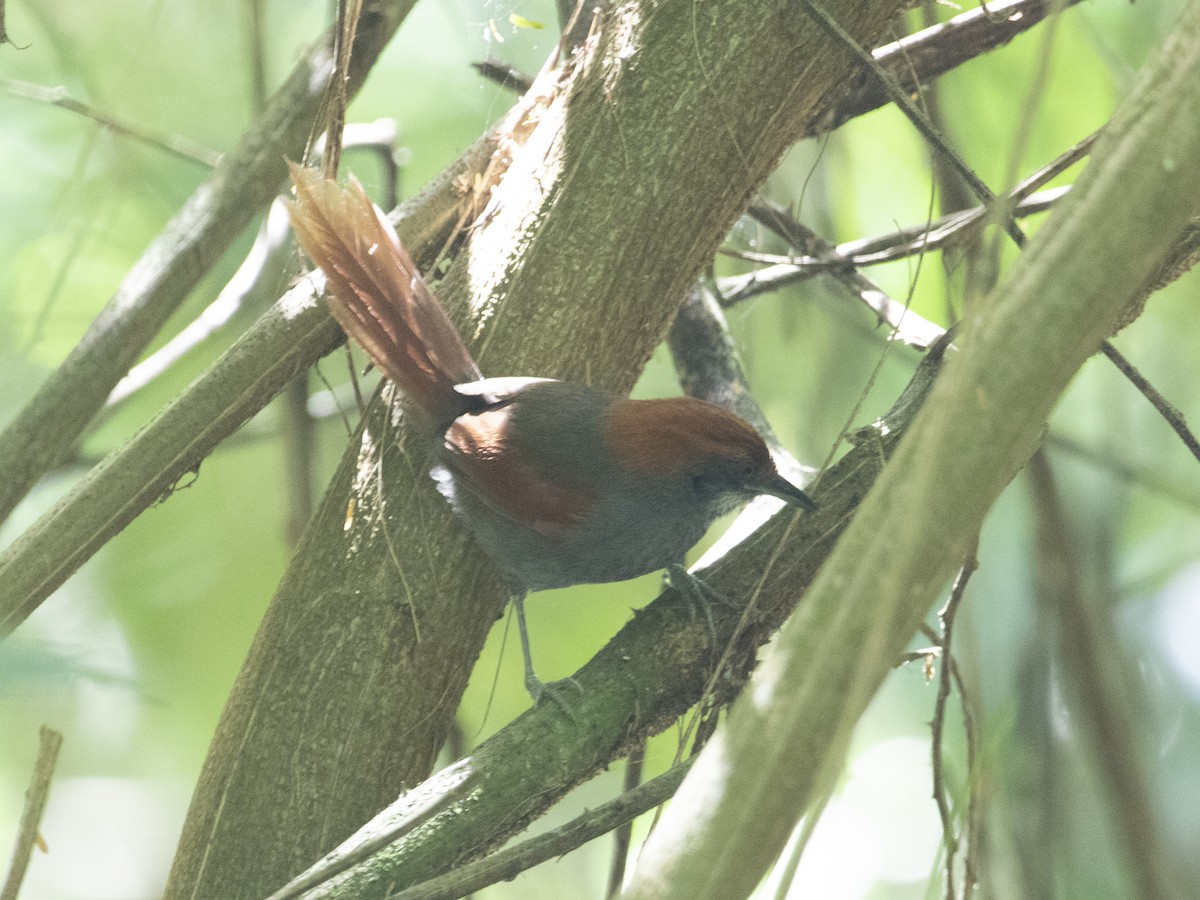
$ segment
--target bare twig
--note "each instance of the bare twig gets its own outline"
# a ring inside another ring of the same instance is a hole
[[[944,669],[948,671],[959,696],[966,750],[966,761],[968,776],[968,795],[964,833],[967,846],[963,856],[964,888],[962,894],[963,900],[970,900],[979,879],[978,864],[983,827],[982,822],[985,794],[982,774],[977,767],[978,738],[971,698],[964,680],[956,657],[952,653],[943,660]],[[944,636],[928,625],[921,625],[922,634],[938,645],[929,649],[941,656]]]
[[[284,528],[287,545],[293,549],[297,546],[313,512],[314,458],[315,451],[314,438],[315,425],[307,407],[309,377],[307,371],[300,371],[284,390],[282,410],[283,466],[286,485],[287,509]]]
[[[835,266],[827,272],[851,291],[876,314],[879,321],[891,329],[895,338],[907,345],[923,349],[927,348],[943,334],[943,328],[927,320],[890,296],[871,281],[853,268],[853,264],[839,257],[838,249],[778,207],[755,205],[748,212],[753,218],[780,234],[794,246],[802,247],[809,258]],[[749,284],[739,291],[739,300],[756,292],[757,287],[769,284],[769,276],[765,280]],[[725,300],[731,306],[733,301],[726,295]],[[750,276],[760,275],[765,269]]]
[[[855,267],[890,262],[930,250],[947,248],[974,236],[987,220],[987,208],[978,207],[949,214],[933,222],[909,227],[884,235],[856,240],[832,247],[784,211],[773,207],[769,215],[759,215],[760,207],[752,207],[750,214],[806,255],[797,257],[725,251],[741,258],[775,264],[747,275],[723,279],[718,283],[725,306],[755,295],[823,274],[839,277]],[[1039,192],[1041,187],[1089,154],[1100,132],[1094,132],[1017,184],[1004,198],[1018,217],[1046,211],[1070,189],[1065,186]]]
[[[581,815],[565,825],[423,883],[393,894],[390,900],[455,900],[465,894],[514,877],[518,874],[545,861],[565,854],[633,819],[644,812],[667,801],[675,792],[691,765],[690,758],[673,767],[664,774]]]
[[[951,656],[946,660],[959,695],[965,742],[968,779],[968,798],[965,830],[967,845],[963,858],[963,900],[970,900],[979,881],[980,848],[982,843],[984,802],[986,796],[983,775],[978,766],[978,737],[972,705],[972,697],[968,692],[955,658]]]
[[[62,744],[62,734],[46,726],[42,726],[39,733],[39,750],[30,785],[26,792],[26,799],[19,826],[8,874],[0,894],[0,900],[16,900],[34,847],[39,841],[38,829],[47,801],[58,754]]]
[[[1052,431],[1047,435],[1046,442],[1051,449],[1063,451],[1109,473],[1114,477],[1170,499],[1195,511],[1200,511],[1200,490],[1191,489],[1175,483],[1151,466],[1135,464],[1108,447],[1094,448],[1058,432]]]
[[[936,188],[937,203],[943,216],[963,211],[975,205],[969,190],[954,170],[938,155],[930,155],[931,174]],[[968,237],[957,251],[943,257],[942,267],[948,274],[957,268],[959,257],[966,262],[965,296],[978,296],[973,286],[979,242],[978,237]],[[940,80],[932,80],[917,88],[918,99],[936,128],[943,133],[950,132],[943,108]],[[955,322],[960,315],[951,295],[961,293],[948,285],[942,291],[946,322]],[[931,3],[923,6],[919,12],[925,28],[933,28],[939,24],[939,7]],[[903,54],[903,59],[909,62],[909,55]]]
[[[247,19],[248,42],[249,46],[248,63],[250,70],[250,92],[253,108],[258,112],[265,106],[268,96],[267,83],[266,44],[265,35],[266,31],[263,12],[263,0],[243,0]]]
[[[1022,246],[1025,239],[1011,212],[948,144],[890,74],[842,28],[840,24],[813,0],[801,0],[801,5],[817,23],[832,37],[844,45],[883,85],[891,101],[896,104],[938,154],[944,158],[958,173],[1018,246]]]
[[[930,222],[871,237],[861,238],[831,247],[828,256],[808,255],[796,256],[726,248],[721,249],[721,254],[748,261],[765,263],[794,270],[791,278],[786,270],[779,273],[772,272],[764,280],[764,270],[736,278],[722,279],[722,284],[734,285],[733,297],[737,300],[744,299],[745,293],[742,284],[766,280],[773,281],[772,288],[824,274],[836,275],[850,267],[877,265],[902,259],[928,251],[951,249],[973,238],[986,220],[986,209],[977,207],[947,214]],[[1063,186],[1036,193],[1013,208],[1013,216],[1023,217],[1047,211],[1068,192],[1069,187]]]
[[[946,711],[952,684],[952,640],[955,617],[964,597],[967,585],[978,566],[977,554],[978,542],[977,538],[954,581],[949,599],[940,612],[942,665],[939,674],[937,695],[932,723],[932,759],[933,793],[942,823],[945,854],[945,897],[949,900],[956,899],[954,868],[960,843],[955,827],[945,782],[944,769],[943,739]]]
[[[216,151],[182,137],[135,124],[119,117],[104,112],[82,101],[70,97],[64,87],[48,87],[14,79],[0,79],[0,87],[12,95],[51,105],[82,115],[115,134],[131,138],[191,162],[198,163],[209,168],[216,166],[221,154]]]
[[[615,828],[614,837],[613,857],[606,896],[611,899],[617,897],[622,890],[632,835],[633,816]],[[645,741],[642,741],[631,753],[626,762],[623,787],[623,794],[627,795],[638,788],[641,782],[644,765]]]
[[[476,69],[481,76],[500,86],[519,94],[527,92],[532,86],[534,80],[532,76],[503,61],[489,57],[480,62],[472,63],[472,67]]]
[[[1161,394],[1108,340],[1101,345],[1101,351],[1117,368],[1146,398],[1160,414],[1196,459],[1200,462],[1200,443],[1187,425],[1182,413],[1165,399]]]
[[[244,261],[214,301],[163,346],[133,368],[114,387],[104,406],[110,410],[141,390],[171,368],[177,362],[216,333],[254,298],[268,299],[277,296],[278,282],[284,261],[291,250],[286,209],[276,200],[261,225],[255,240]]]
[[[904,92],[915,92],[923,84],[984,53],[1003,45],[1040,22],[1053,12],[1073,4],[1079,0],[999,0],[971,10],[874,50],[873,57],[896,81]],[[865,70],[861,70],[847,81],[841,92],[830,96],[825,114],[816,120],[806,136],[811,137],[831,131],[850,119],[885,105],[891,100],[880,81]]]
[[[4,0],[0,0],[0,46],[3,46],[5,43],[12,44],[12,41],[7,32],[5,17],[5,4]]]
[[[362,0],[338,0],[336,7],[337,14],[333,34],[334,70],[324,98],[324,115],[316,119],[324,126],[325,145],[322,154],[322,173],[327,178],[336,180],[340,162],[347,104],[350,96],[349,83],[352,50],[362,13]]]

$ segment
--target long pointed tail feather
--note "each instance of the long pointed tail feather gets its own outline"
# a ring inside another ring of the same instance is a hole
[[[297,237],[306,254],[325,272],[329,289],[325,295],[332,314],[348,335],[361,344],[374,363],[438,424],[447,424],[467,408],[462,397],[453,390],[455,385],[480,380],[482,373],[389,223],[352,176],[346,189],[315,171],[290,164],[297,199],[287,205]]]

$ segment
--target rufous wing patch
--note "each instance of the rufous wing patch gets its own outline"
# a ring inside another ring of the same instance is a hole
[[[471,492],[496,512],[546,537],[558,537],[589,514],[595,499],[593,492],[578,485],[569,485],[548,478],[538,467],[522,461],[512,445],[509,433],[511,407],[506,406],[460,417],[446,431],[444,442],[448,465]]]

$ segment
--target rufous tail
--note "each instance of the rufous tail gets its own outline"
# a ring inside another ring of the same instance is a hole
[[[328,284],[326,299],[332,314],[344,331],[364,348],[377,367],[438,424],[446,424],[465,410],[466,404],[454,385],[477,381],[483,377],[456,330],[381,211],[369,199],[353,175],[345,189],[313,170],[289,163],[297,200],[287,204],[297,239],[308,256],[324,271]]]

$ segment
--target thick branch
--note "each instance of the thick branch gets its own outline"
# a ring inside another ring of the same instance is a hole
[[[1107,337],[1200,205],[1200,97],[1193,88],[1200,76],[1200,4],[1193,3],[1098,144],[1088,168],[1016,265],[1013,275],[967,317],[960,354],[951,357],[929,400],[863,505],[748,691],[740,697],[726,725],[706,748],[641,854],[629,898],[733,898],[747,895],[781,849],[796,820],[810,808],[830,773],[836,771],[855,723],[962,557],[993,501],[1039,443],[1048,415],[1072,376]]]
[[[668,2],[621,5],[560,70],[544,76],[559,90],[548,94],[503,144],[505,175],[438,290],[488,375],[552,374],[626,391],[666,331],[679,303],[751,196],[799,134],[822,96],[848,72],[849,62],[781,0],[725,0],[706,5],[702,23],[691,6]],[[486,634],[506,602],[490,566],[470,543],[427,477],[428,441],[378,404],[349,450],[268,612],[220,724],[190,811],[167,896],[226,897],[275,890],[428,772]],[[875,42],[899,6],[892,0],[856,0],[844,9],[845,23],[861,41]]]
[[[273,97],[266,111],[153,241],[66,360],[0,434],[0,521],[4,520],[39,478],[66,458],[96,412],[169,317],[251,219],[275,197],[285,176],[284,157],[300,157],[330,74],[329,37],[318,40]],[[377,0],[359,31],[348,90],[354,91],[416,0]]]
[[[170,494],[179,481],[198,469],[205,457],[222,441],[274,399],[291,378],[339,344],[343,336],[306,279],[287,293],[197,381],[167,406],[148,425],[99,463],[76,487],[0,553],[0,639],[6,637],[90,557],[137,516]],[[497,130],[486,133],[442,176],[398,211],[399,230],[419,261],[431,265],[471,200],[468,173],[481,176],[497,145]]]
[[[479,747],[468,759],[447,769],[389,807],[346,842],[346,849],[368,843],[404,817],[416,799],[449,792],[454,803],[363,863],[303,896],[307,898],[370,898],[435,877],[501,844],[551,807],[565,793],[650,736],[670,727],[683,712],[702,700],[712,684],[714,663],[723,658],[720,695],[726,700],[742,685],[756,654],[795,607],[879,473],[883,459],[899,439],[932,386],[942,355],[939,347],[924,360],[910,386],[885,419],[860,433],[859,444],[822,477],[818,513],[799,515],[784,511],[704,573],[704,582],[728,603],[712,605],[712,628],[687,599],[671,588],[642,610],[600,652],[573,676],[582,689],[570,720],[552,703],[532,709]]]

